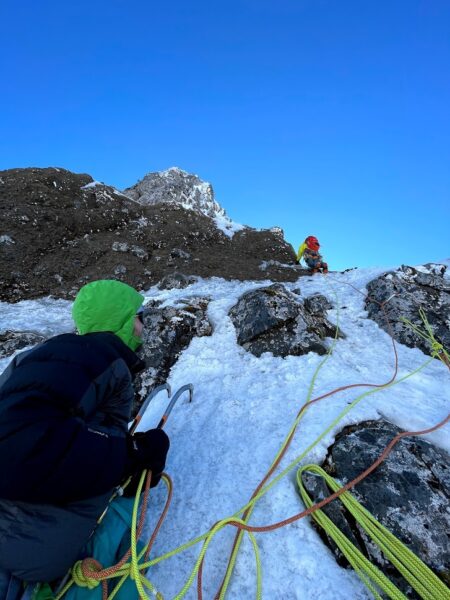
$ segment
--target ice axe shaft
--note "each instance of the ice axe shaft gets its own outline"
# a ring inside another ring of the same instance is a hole
[[[189,402],[192,402],[194,388],[193,384],[187,384],[179,388],[171,400],[164,413],[157,427],[158,429],[162,429],[164,426],[175,404],[179,398],[184,392],[189,391]]]
[[[168,395],[169,399],[171,395],[171,386],[167,383],[158,386],[151,391],[142,405],[139,411],[137,416],[135,418],[129,431],[130,435],[134,434],[148,406],[151,401],[160,391],[167,390]]]

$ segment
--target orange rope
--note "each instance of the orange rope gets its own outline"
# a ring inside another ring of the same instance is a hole
[[[420,431],[401,432],[395,436],[374,463],[354,479],[346,484],[336,492],[309,508],[293,516],[273,524],[264,526],[252,526],[235,521],[227,523],[238,529],[230,555],[230,560],[238,541],[239,531],[245,531],[262,533],[279,529],[305,517],[322,508],[356,485],[376,469],[386,458],[398,442],[404,437],[427,434],[432,432],[443,426],[450,421],[450,413],[444,420],[431,428]],[[100,563],[92,558],[84,559],[81,567],[83,575],[92,579],[101,580],[103,600],[107,600],[108,592],[106,577],[113,576],[127,561],[131,554],[131,547],[116,565],[104,569]],[[359,387],[383,388],[395,380],[398,370],[398,356],[391,325],[387,316],[384,306],[388,301],[381,303],[373,299],[382,308],[389,328],[395,360],[394,373],[388,382],[382,384],[360,383],[341,386],[306,403],[302,406],[297,415],[297,420],[309,406],[335,394],[341,391]],[[166,516],[172,499],[173,489],[173,483],[168,475],[164,474],[168,482],[169,493],[164,508],[147,546],[145,554],[145,561],[147,561],[157,535]],[[256,488],[251,497],[251,500],[257,495],[276,469],[286,452],[295,434],[294,429],[289,436],[282,452]],[[137,532],[137,538],[141,535],[144,525],[151,480],[151,471],[147,474],[142,507]],[[204,559],[200,563],[197,577],[198,599],[202,600],[202,580]],[[215,598],[219,598],[223,588],[224,579]],[[243,519],[247,518],[250,508],[243,513]],[[450,364],[443,356],[443,361],[450,370]],[[363,293],[351,284],[346,283],[361,294]]]
[[[229,557],[228,566],[230,565],[231,559],[239,540],[239,532],[243,530],[251,532],[265,532],[280,528],[311,514],[331,502],[366,477],[382,463],[399,440],[404,437],[429,433],[445,425],[450,420],[450,413],[445,419],[430,429],[417,432],[404,432],[395,436],[377,460],[367,469],[356,478],[325,499],[306,510],[280,522],[264,527],[253,527],[232,521],[228,523],[238,528]],[[398,370],[398,355],[391,325],[384,306],[392,297],[381,303],[371,297],[371,300],[379,305],[383,311],[389,331],[393,347],[395,365],[394,373],[388,382],[381,384],[358,383],[339,387],[304,404],[298,413],[297,418],[311,405],[335,394],[341,391],[357,387],[376,387],[381,388],[387,386],[395,380]],[[264,477],[251,496],[251,500],[256,496],[276,469],[286,452],[295,433],[295,429],[289,437],[282,452]],[[203,559],[200,564],[197,576],[197,592],[198,600],[202,600]],[[215,596],[215,600],[219,598],[222,592],[225,580],[225,575],[218,591]],[[247,519],[251,506],[243,513],[243,520]],[[359,293],[366,296],[363,292],[351,284],[346,283]],[[445,360],[445,364],[450,368],[450,364]]]
[[[127,562],[131,555],[131,546],[117,564],[104,569],[100,562],[91,557],[83,559],[81,566],[81,573],[87,578],[101,580],[102,588],[102,594],[103,600],[107,600],[108,592],[107,578],[114,576],[117,571]],[[145,517],[148,501],[152,473],[149,471],[146,477],[146,480],[143,497],[143,502],[137,530],[137,538],[139,538],[142,533],[145,521]]]

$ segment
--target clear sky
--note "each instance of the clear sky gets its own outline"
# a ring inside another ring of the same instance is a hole
[[[450,257],[450,2],[446,0],[268,0],[187,1],[79,0],[75,2],[4,0],[0,5],[0,169],[34,166],[60,166],[122,188],[132,185],[147,172],[178,166],[212,183],[218,200],[234,220],[256,227],[281,226],[295,248],[308,235],[317,235],[331,268],[416,264]]]

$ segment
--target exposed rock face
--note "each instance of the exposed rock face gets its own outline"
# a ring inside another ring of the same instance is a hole
[[[298,297],[279,284],[274,284],[270,286],[254,290],[243,295],[229,313],[237,332],[237,342],[258,357],[264,352],[271,352],[276,356],[301,355],[313,351],[321,355],[327,353],[327,347],[323,338],[336,336],[336,329],[324,316],[325,307],[329,305],[327,299],[322,296],[311,297],[301,304]]]
[[[212,218],[226,215],[225,210],[215,201],[214,192],[211,184],[203,181],[197,176],[188,173],[174,166],[166,171],[149,173],[143,179],[133,186],[124,190],[124,194],[143,205],[173,204],[199,212]]]
[[[353,489],[352,493],[374,517],[405,544],[448,584],[450,583],[450,546],[449,542],[450,520],[449,502],[450,498],[450,457],[446,452],[417,437],[401,439],[388,457],[377,469]],[[369,421],[344,428],[328,451],[323,467],[327,472],[343,484],[353,479],[367,468],[377,459],[388,444],[401,430],[386,421]],[[382,556],[379,551],[346,511],[338,500],[322,509],[357,547],[411,598],[418,598],[399,574]],[[313,474],[304,474],[304,483],[314,501],[319,501],[330,494],[322,479]],[[332,548],[340,563],[346,565],[346,560],[331,540],[321,530],[321,535]]]
[[[140,207],[111,187],[95,183],[89,175],[72,173],[66,170],[49,168],[45,169],[16,169],[0,172],[0,200],[1,212],[0,231],[12,239],[12,244],[0,245],[0,296],[2,300],[13,301],[50,294],[65,297],[83,283],[96,278],[109,277],[114,278],[114,271],[118,265],[123,265],[128,273],[128,279],[133,280],[132,271],[143,270],[143,260],[131,254],[131,245],[137,243],[131,231],[129,237],[124,234],[130,222],[141,218]],[[116,244],[128,242],[130,253]]]
[[[0,171],[0,300],[11,302],[49,295],[72,299],[82,284],[101,278],[119,279],[138,289],[148,288],[170,273],[177,272],[205,277],[217,276],[229,279],[265,279],[295,281],[300,274],[294,269],[287,269],[279,265],[294,264],[295,258],[294,249],[281,238],[279,232],[259,231],[248,228],[238,231],[231,237],[218,228],[215,221],[198,210],[189,210],[173,202],[150,205],[140,204],[113,188],[93,181],[91,176],[54,168],[42,169],[33,168]],[[264,272],[259,267],[262,261],[275,261]]]
[[[314,315],[323,316],[324,312],[332,308],[332,303],[324,295],[318,294],[305,298],[304,303],[305,307],[310,313]]]
[[[383,311],[378,303],[389,301],[384,306],[389,319],[395,339],[410,347],[418,347],[425,353],[430,354],[430,345],[400,320],[404,317],[423,330],[423,324],[419,315],[419,308],[423,308],[436,338],[446,349],[450,349],[450,280],[444,277],[447,266],[428,264],[417,268],[403,266],[396,271],[387,273],[370,282],[367,287],[369,292],[366,301],[366,307],[369,317],[375,320],[381,327],[390,334]]]
[[[32,347],[44,341],[45,337],[34,332],[25,331],[21,332],[11,331],[6,331],[0,334],[0,358],[4,358],[10,356],[19,350],[21,350],[29,346]]]
[[[158,385],[165,382],[172,367],[181,353],[189,344],[194,336],[200,337],[212,334],[212,327],[206,315],[209,299],[197,297],[182,302],[182,307],[167,307],[161,308],[156,304],[146,306],[143,314],[144,324],[143,345],[139,353],[141,357],[146,362],[147,367],[143,374],[138,376],[135,387],[140,398],[133,410],[137,413],[143,401],[150,391]]]
[[[181,273],[175,273],[171,273],[163,277],[158,287],[161,289],[183,289],[196,282],[197,278],[193,276],[186,276]]]

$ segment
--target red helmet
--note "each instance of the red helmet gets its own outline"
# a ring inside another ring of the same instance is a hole
[[[308,236],[305,240],[305,242],[308,248],[314,251],[318,251],[320,247],[320,245],[318,239],[314,236]]]

